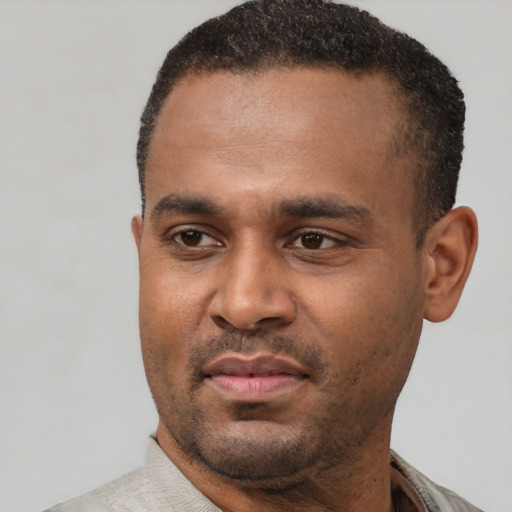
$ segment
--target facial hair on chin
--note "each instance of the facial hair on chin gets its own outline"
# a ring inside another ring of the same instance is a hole
[[[272,489],[287,488],[297,484],[296,476],[304,469],[320,462],[326,470],[339,463],[339,456],[347,447],[340,449],[340,442],[333,439],[333,432],[329,427],[337,415],[343,414],[344,399],[338,407],[333,401],[320,415],[310,416],[309,411],[304,411],[304,420],[299,428],[268,422],[266,426],[259,426],[259,436],[231,435],[226,432],[218,432],[206,416],[197,398],[197,393],[204,379],[203,369],[208,363],[227,351],[249,355],[257,351],[294,358],[300,365],[309,370],[329,397],[339,395],[338,383],[332,381],[328,366],[316,344],[295,338],[281,336],[271,332],[260,332],[250,336],[236,332],[230,332],[218,337],[211,338],[191,348],[188,357],[188,378],[186,396],[179,397],[177,389],[167,381],[159,389],[166,389],[165,393],[153,393],[160,417],[169,432],[183,451],[218,474],[238,481],[247,487]],[[230,411],[243,422],[250,418],[251,412],[258,408],[241,404]],[[160,375],[166,375],[169,369],[160,368]],[[166,358],[156,358],[156,365]]]

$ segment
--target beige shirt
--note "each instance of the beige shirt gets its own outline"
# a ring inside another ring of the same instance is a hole
[[[45,512],[221,512],[218,508],[191,484],[160,448],[154,438],[149,438],[146,465],[82,496],[52,508]],[[391,467],[393,495],[398,497],[397,512],[463,512],[481,512],[454,493],[436,485],[410,466],[393,452],[391,452]]]

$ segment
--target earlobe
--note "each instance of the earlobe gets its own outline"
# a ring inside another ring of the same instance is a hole
[[[467,207],[459,207],[450,211],[444,216],[430,229],[426,239],[424,249],[428,257],[427,270],[426,295],[424,314],[425,319],[434,322],[441,322],[450,317],[457,305],[470,272],[476,252],[478,236],[477,220],[473,211]]]
[[[137,249],[140,253],[140,245],[142,237],[143,225],[143,221],[141,215],[137,215],[132,218],[131,224],[131,228]]]

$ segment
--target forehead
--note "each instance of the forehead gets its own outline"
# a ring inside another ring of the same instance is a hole
[[[331,193],[338,176],[343,176],[342,188],[354,182],[369,193],[367,200],[372,202],[384,183],[410,187],[413,179],[404,179],[404,172],[409,172],[410,163],[396,153],[396,140],[406,117],[403,102],[392,80],[380,73],[356,72],[328,69],[278,69],[236,74],[229,72],[203,73],[186,77],[174,89],[165,101],[154,131],[148,157],[146,189],[149,208],[169,187],[180,187],[185,176],[189,184],[213,181],[218,177],[246,182],[246,190],[255,190],[270,177],[276,177],[276,182],[286,183],[286,189],[315,187],[318,193]],[[409,188],[405,196],[411,196]]]
[[[229,72],[205,72],[189,75],[178,82],[165,101],[157,121],[153,140],[157,139],[163,128],[167,133],[175,127],[174,136],[185,135],[184,129],[199,127],[195,122],[199,117],[206,135],[229,136],[229,129],[241,129],[256,128],[257,122],[265,130],[264,120],[275,129],[279,126],[288,131],[290,138],[296,137],[306,123],[316,122],[316,132],[308,134],[321,136],[323,128],[334,123],[349,125],[362,136],[367,135],[372,138],[378,133],[379,139],[392,135],[405,116],[404,101],[393,79],[380,72],[356,71],[328,68],[272,68],[268,70],[237,73]]]

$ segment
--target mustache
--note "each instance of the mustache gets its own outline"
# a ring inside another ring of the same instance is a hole
[[[231,331],[216,337],[209,338],[193,349],[189,361],[192,371],[191,375],[195,375],[201,381],[203,377],[202,370],[205,365],[227,351],[249,355],[259,351],[263,351],[275,355],[285,355],[293,358],[299,363],[316,374],[326,374],[327,365],[320,350],[312,341],[307,341],[299,337],[283,336],[271,331],[263,331],[249,334],[238,331]]]

